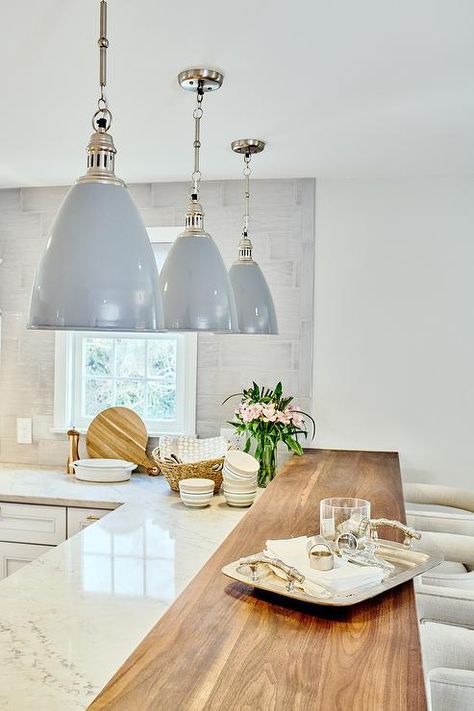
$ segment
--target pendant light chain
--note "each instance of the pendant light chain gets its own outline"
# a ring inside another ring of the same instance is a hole
[[[105,91],[107,76],[107,50],[109,46],[109,42],[107,36],[107,4],[106,0],[100,0],[99,5],[100,10],[98,47],[99,45],[99,79],[100,95],[97,103],[98,107],[92,118],[92,125],[95,131],[103,133],[109,130],[112,122],[112,115],[108,107],[105,95]]]
[[[200,150],[201,146],[200,133],[200,124],[203,114],[202,103],[204,94],[203,83],[201,79],[198,83],[198,89],[196,95],[196,106],[193,112],[193,116],[195,124],[194,140],[193,144],[194,148],[194,169],[192,175],[192,194],[195,200],[197,200],[199,195],[199,185],[202,175],[200,169]]]
[[[249,153],[245,153],[244,158],[244,166],[243,173],[245,181],[244,196],[244,225],[243,232],[244,238],[248,236],[249,227],[250,207],[250,184],[251,166],[250,168],[251,154]]]

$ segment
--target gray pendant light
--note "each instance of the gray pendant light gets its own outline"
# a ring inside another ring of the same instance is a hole
[[[203,113],[202,102],[204,94],[219,88],[223,80],[223,75],[217,71],[206,69],[192,69],[179,73],[178,80],[183,89],[196,92],[197,103],[193,113],[195,124],[193,185],[191,190],[190,201],[185,218],[185,230],[177,238],[167,256],[160,275],[164,313],[165,329],[175,331],[206,331],[218,333],[238,333],[237,319],[233,291],[224,263],[217,246],[210,235],[204,229],[204,213],[199,201],[199,184],[201,177],[199,161],[201,144],[200,137],[200,121]]]
[[[266,143],[257,139],[240,139],[231,144],[232,149],[239,154],[244,155],[244,167],[245,185],[244,198],[245,208],[243,234],[239,244],[238,258],[233,264],[229,272],[235,298],[240,332],[248,334],[263,334],[278,335],[278,325],[274,305],[271,293],[263,273],[258,264],[252,258],[252,244],[248,234],[249,229],[250,171],[250,161],[251,155],[263,151]]]
[[[100,0],[100,96],[97,110],[92,120],[94,130],[87,149],[87,173],[69,190],[57,215],[36,273],[31,299],[28,326],[32,329],[126,331],[155,331],[163,328],[163,316],[158,273],[151,245],[141,217],[124,182],[115,176],[114,167],[116,151],[112,137],[108,132],[112,119],[104,94],[106,82],[106,52],[108,45],[106,34],[106,1]]]

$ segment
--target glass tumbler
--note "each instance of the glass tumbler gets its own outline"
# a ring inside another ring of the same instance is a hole
[[[364,526],[360,525],[363,519],[370,519],[371,511],[371,507],[370,502],[359,498],[338,497],[323,499],[320,503],[320,534],[328,541],[334,541],[342,533],[352,533],[358,538],[362,538],[364,533]]]

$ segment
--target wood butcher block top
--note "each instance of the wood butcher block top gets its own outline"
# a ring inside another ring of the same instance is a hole
[[[159,711],[166,709],[181,711],[426,711],[426,701],[413,585],[411,581],[367,602],[348,608],[316,607],[281,598],[224,577],[220,572],[223,565],[264,548],[266,539],[285,538],[319,532],[319,500],[329,496],[358,496],[372,501],[372,515],[405,520],[398,454],[386,453],[310,450],[301,458],[293,457],[257,502],[89,707],[94,711]]]

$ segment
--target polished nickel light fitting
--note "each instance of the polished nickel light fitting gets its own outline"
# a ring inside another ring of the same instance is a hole
[[[196,93],[196,104],[193,112],[194,124],[194,167],[188,207],[185,217],[185,230],[178,236],[167,256],[160,275],[163,304],[165,329],[173,331],[190,331],[224,333],[238,333],[238,323],[232,286],[219,250],[209,233],[204,230],[204,212],[199,199],[199,192],[201,177],[200,162],[202,105],[205,94],[219,89],[223,81],[223,75],[215,70],[203,68],[184,70],[178,76],[178,82],[183,89]]]
[[[240,333],[278,335],[278,325],[272,296],[264,275],[259,265],[253,259],[253,246],[249,235],[250,225],[250,179],[251,171],[250,164],[252,155],[262,152],[265,147],[265,142],[259,139],[240,139],[232,142],[231,147],[234,152],[243,156],[244,164],[243,172],[244,178],[244,212],[242,236],[238,248],[238,258],[233,264],[229,272],[229,276],[233,289],[236,305],[239,329]]]
[[[108,40],[107,35],[107,2],[100,0],[99,73],[99,100],[92,121],[93,131],[87,149],[87,172],[71,187],[56,217],[35,277],[29,313],[28,327],[34,329],[124,331],[154,331],[163,329],[163,315],[158,273],[152,248],[144,225],[126,185],[115,174],[115,146],[110,131],[112,116],[105,96]]]

